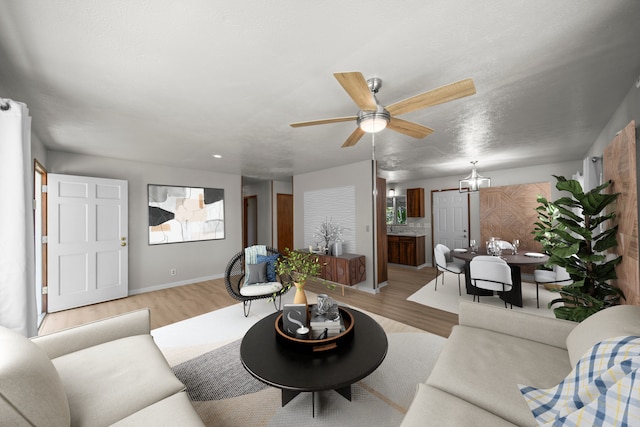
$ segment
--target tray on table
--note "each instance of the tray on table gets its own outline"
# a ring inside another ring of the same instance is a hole
[[[276,319],[275,324],[276,338],[278,342],[293,349],[308,352],[320,352],[333,350],[346,345],[351,341],[354,329],[354,319],[351,313],[345,308],[339,306],[339,311],[345,330],[337,335],[323,339],[299,339],[291,336],[284,332],[283,327],[283,314],[281,313]],[[313,306],[309,306],[309,319]]]

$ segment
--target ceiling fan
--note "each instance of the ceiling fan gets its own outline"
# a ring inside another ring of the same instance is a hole
[[[406,99],[387,106],[379,105],[376,95],[382,84],[382,80],[378,78],[372,78],[366,81],[360,72],[348,72],[344,73],[334,73],[334,76],[360,109],[356,116],[351,116],[294,123],[290,123],[291,128],[350,121],[356,120],[358,126],[341,147],[349,147],[355,145],[365,133],[375,133],[387,127],[393,130],[415,138],[423,138],[431,134],[434,130],[416,123],[397,118],[396,116],[475,94],[476,90],[472,79],[469,78],[440,87]]]

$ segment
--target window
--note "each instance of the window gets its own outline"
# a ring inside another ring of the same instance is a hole
[[[407,224],[407,215],[406,200],[405,196],[395,196],[393,197],[388,197],[386,207],[386,224],[390,225],[399,224]]]

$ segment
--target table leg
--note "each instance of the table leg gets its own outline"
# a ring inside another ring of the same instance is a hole
[[[283,389],[281,391],[282,407],[283,407],[287,404],[299,394],[300,394],[300,391],[296,391]]]
[[[302,392],[297,391],[282,389],[281,391],[282,407],[283,407],[296,397],[296,396]],[[335,389],[335,391],[345,398],[350,401],[352,400],[351,387],[350,385],[339,389]],[[312,394],[312,417],[315,418],[315,392],[311,392]]]
[[[348,400],[351,401],[351,386],[349,385],[347,386],[339,389],[335,389],[336,393],[337,392]]]
[[[521,273],[521,268],[515,265],[511,265],[512,286],[512,290],[508,292],[499,292],[500,298],[504,301],[519,307],[523,306],[522,296]]]

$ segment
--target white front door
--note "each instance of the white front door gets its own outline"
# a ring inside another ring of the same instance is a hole
[[[432,203],[433,239],[433,247],[438,244],[443,244],[451,249],[458,248],[463,248],[469,246],[469,199],[467,193],[461,193],[457,190],[433,191]]]
[[[128,206],[127,181],[56,174],[48,174],[48,311],[53,312],[128,296]]]

